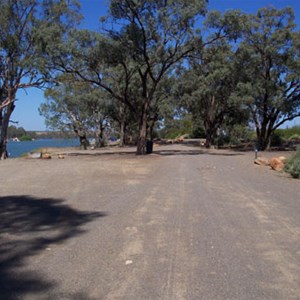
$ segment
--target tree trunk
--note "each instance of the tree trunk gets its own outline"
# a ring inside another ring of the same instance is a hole
[[[87,150],[88,145],[89,147],[89,142],[87,138],[86,139],[86,135],[81,135],[79,136],[80,142],[80,148],[84,148],[82,149]]]
[[[258,142],[257,144],[258,150],[262,151],[267,150],[271,147],[271,134],[265,132],[264,134],[260,133],[260,134],[257,138]]]
[[[206,134],[206,140],[205,144],[206,148],[209,148],[215,144],[215,139],[217,130],[216,117],[216,101],[214,96],[212,96],[208,98],[208,105],[206,109],[206,118],[204,121],[204,126]]]
[[[104,147],[103,131],[104,129],[102,125],[102,122],[99,122],[98,131],[97,130],[98,145],[97,145],[99,148]]]
[[[120,124],[120,141],[119,146],[122,147],[125,145],[125,136],[126,124],[124,120],[122,120]]]
[[[151,121],[149,128],[149,135],[151,142],[154,138],[154,129],[156,121],[155,119]]]
[[[263,151],[269,149],[271,145],[271,140],[272,130],[267,130],[267,126],[266,124],[262,124],[261,127],[256,129],[257,135],[257,146],[258,150]]]
[[[10,103],[8,106],[1,111],[0,112],[1,116],[0,117],[0,126],[1,130],[0,143],[0,159],[3,160],[7,158],[8,158],[7,145],[7,132],[9,124],[10,117],[15,107],[14,103]]]
[[[80,142],[80,148],[84,148],[82,149],[87,150],[88,145],[89,147],[89,142],[86,136],[86,135],[85,131],[79,128],[74,125],[73,124],[73,129],[76,134],[79,138]]]
[[[208,148],[210,148],[215,145],[215,139],[213,135],[214,134],[208,133],[206,135],[205,147]]]
[[[140,121],[139,128],[139,134],[137,143],[137,147],[136,154],[138,155],[142,155],[146,154],[146,145],[147,131],[147,127],[148,111],[149,103],[145,103],[144,107]]]
[[[206,148],[210,148],[211,146],[215,145],[215,139],[217,130],[214,126],[213,124],[206,123],[204,127],[205,127],[206,136],[206,140],[205,144]]]
[[[258,150],[263,151],[269,149],[271,146],[271,138],[276,128],[274,125],[275,124],[278,117],[279,112],[275,110],[271,115],[267,115],[266,110],[265,108],[264,110],[265,112],[260,123],[259,118],[259,117],[256,112],[256,109],[250,107],[252,113],[252,117],[256,128],[257,144],[256,146]]]

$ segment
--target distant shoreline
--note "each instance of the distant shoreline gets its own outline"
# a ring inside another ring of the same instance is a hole
[[[31,141],[21,141],[19,142],[9,141],[7,145],[9,156],[9,158],[13,158],[20,157],[27,154],[25,153],[28,153],[33,152],[39,149],[46,148],[61,148],[78,147],[79,145],[79,140],[75,138],[39,138]]]

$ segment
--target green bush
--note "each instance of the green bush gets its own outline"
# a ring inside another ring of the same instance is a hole
[[[289,137],[289,140],[300,140],[300,134],[293,134],[293,135]]]
[[[294,127],[282,129],[276,129],[275,132],[277,134],[284,140],[288,140],[294,135],[300,135],[300,126],[294,126]]]
[[[289,159],[286,164],[285,167],[285,171],[291,175],[292,177],[300,179],[300,148],[299,148],[294,156]]]
[[[281,135],[276,132],[271,136],[271,146],[274,147],[278,147],[282,146],[284,142],[284,138]]]
[[[243,125],[236,125],[230,128],[229,127],[228,133],[229,139],[228,143],[229,143],[232,145],[239,145],[243,143],[248,143],[255,140],[256,138],[256,132],[251,129]]]
[[[205,138],[206,136],[204,128],[199,126],[195,126],[197,127],[194,127],[192,131],[191,138]]]
[[[23,134],[19,139],[21,141],[32,141],[32,137],[31,136],[27,134]]]

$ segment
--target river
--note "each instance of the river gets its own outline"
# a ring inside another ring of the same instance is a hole
[[[38,140],[18,142],[10,141],[9,140],[7,147],[9,155],[10,158],[14,158],[19,157],[24,154],[40,148],[61,147],[74,147],[79,146],[79,140],[77,139],[36,139]]]

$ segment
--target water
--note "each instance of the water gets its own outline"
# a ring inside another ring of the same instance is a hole
[[[77,139],[36,139],[38,140],[29,141],[17,142],[9,141],[7,145],[8,152],[10,158],[13,158],[21,156],[21,155],[32,151],[40,148],[61,147],[74,147],[79,146],[79,140]]]

